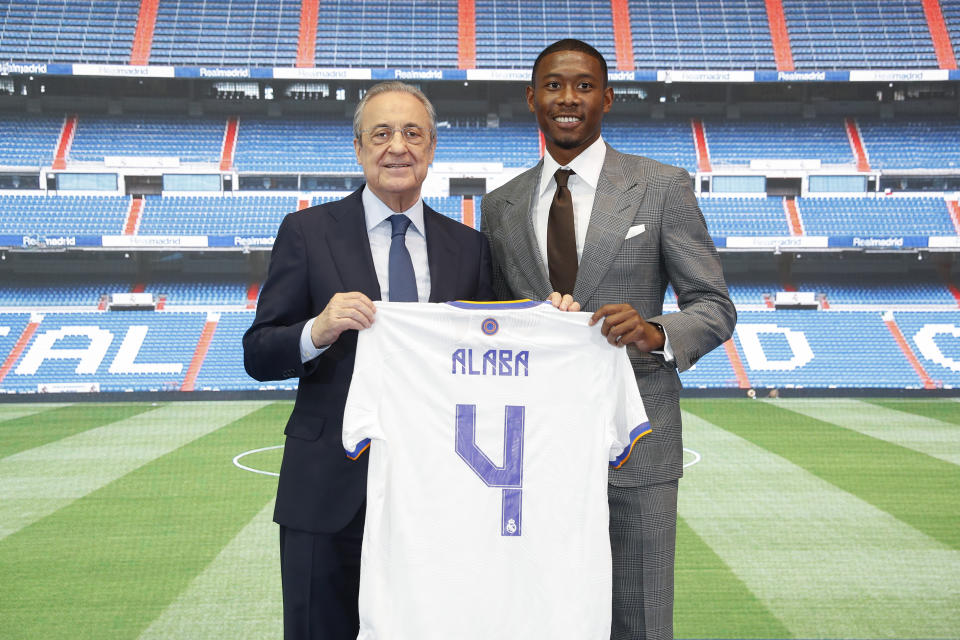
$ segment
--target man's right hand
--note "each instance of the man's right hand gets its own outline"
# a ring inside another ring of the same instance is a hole
[[[320,314],[315,318],[311,331],[311,339],[315,347],[319,348],[332,344],[345,330],[361,330],[370,327],[373,322],[376,311],[374,304],[366,295],[360,292],[342,292],[334,295]]]

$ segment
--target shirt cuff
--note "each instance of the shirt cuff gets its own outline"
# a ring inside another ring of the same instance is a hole
[[[670,342],[669,337],[662,325],[665,343],[662,349],[651,351],[655,354],[662,355],[666,362],[673,362],[675,359],[675,355]]]
[[[329,348],[329,344],[318,348],[313,345],[311,336],[312,328],[316,318],[315,317],[306,322],[301,333],[300,344],[301,363],[305,363],[317,357]]]

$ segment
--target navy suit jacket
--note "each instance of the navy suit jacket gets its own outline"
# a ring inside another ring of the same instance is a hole
[[[354,462],[345,455],[341,440],[343,412],[354,366],[357,331],[345,331],[323,354],[305,364],[300,361],[300,337],[305,323],[320,313],[336,292],[360,291],[374,301],[381,298],[366,227],[360,189],[346,198],[286,215],[277,233],[266,280],[260,294],[255,319],[243,338],[245,368],[249,375],[261,381],[300,377],[296,401],[285,430],[286,437],[274,517],[275,522],[297,530],[330,533],[343,529],[356,514],[366,495],[367,455]],[[492,300],[490,251],[485,236],[424,206],[424,222],[431,282],[430,302],[441,302],[458,299]]]

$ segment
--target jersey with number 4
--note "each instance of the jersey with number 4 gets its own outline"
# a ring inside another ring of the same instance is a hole
[[[510,303],[467,303],[427,304],[378,302],[373,326],[359,333],[355,368],[343,423],[343,445],[351,457],[359,457],[369,445],[367,503],[361,567],[359,640],[483,640],[515,638],[562,640],[608,640],[611,626],[611,556],[608,529],[607,468],[624,463],[635,441],[650,428],[626,352],[608,344],[597,326],[588,326],[589,314],[560,312],[547,303],[523,301]]]

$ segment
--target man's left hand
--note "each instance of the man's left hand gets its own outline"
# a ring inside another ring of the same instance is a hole
[[[601,332],[610,344],[616,346],[624,346],[632,343],[641,351],[648,352],[662,349],[665,342],[665,336],[657,327],[645,321],[637,311],[629,304],[607,304],[600,307],[592,316],[589,322],[590,327],[602,320]]]
[[[576,312],[580,310],[580,304],[574,300],[570,294],[566,294],[562,295],[558,292],[554,291],[550,295],[547,300],[556,308],[562,311],[569,311]]]

